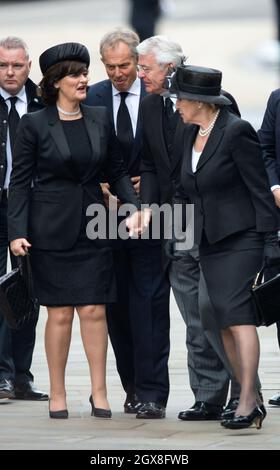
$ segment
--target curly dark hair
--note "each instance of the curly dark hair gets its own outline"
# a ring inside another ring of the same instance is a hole
[[[47,70],[40,83],[39,82],[40,91],[40,95],[44,104],[48,105],[52,105],[56,103],[58,96],[59,89],[54,86],[56,82],[68,75],[75,75],[77,76],[84,72],[87,72],[88,69],[87,64],[81,62],[73,61],[66,60],[55,64]]]

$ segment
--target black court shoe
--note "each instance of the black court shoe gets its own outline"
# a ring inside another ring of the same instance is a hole
[[[50,408],[50,399],[49,401],[49,417],[55,419],[68,419],[68,411],[67,409],[55,411],[51,411]]]
[[[236,416],[231,419],[223,420],[221,423],[222,426],[228,429],[242,429],[247,428],[254,424],[256,425],[256,429],[261,429],[262,425],[262,421],[264,420],[265,416],[261,409],[257,405],[249,415],[245,416]]]
[[[92,408],[91,416],[93,416],[101,418],[110,418],[112,417],[112,413],[110,409],[96,408],[93,401],[92,395],[90,395],[89,400],[90,403]]]

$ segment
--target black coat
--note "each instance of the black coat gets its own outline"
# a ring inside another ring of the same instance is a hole
[[[218,118],[201,155],[197,167],[197,171],[193,174],[192,167],[192,149],[198,130],[198,126],[192,125],[186,128],[183,146],[184,154],[181,171],[181,183],[176,193],[175,202],[181,202],[186,201],[194,204],[194,233],[195,243],[199,244],[204,230],[209,243],[214,243],[234,233],[255,227],[258,232],[273,231],[277,229],[277,219],[275,207],[263,161],[259,141],[256,133],[250,124],[229,112],[226,108],[222,108]]]
[[[173,155],[169,157],[164,134],[163,117],[163,98],[159,95],[155,94],[151,94],[143,98],[140,107],[140,118],[142,126],[143,143],[142,152],[141,177],[141,198],[143,202],[149,204],[156,203],[160,204],[171,203],[176,190],[176,184],[180,171],[183,154],[183,137],[189,126],[183,123],[177,111],[176,113],[177,121],[174,136]],[[232,95],[225,91],[221,92],[230,99],[233,105],[229,106],[230,111],[240,117],[238,105]]]
[[[1,200],[2,189],[4,185],[6,173],[6,147],[8,127],[8,108],[6,104],[4,99],[0,95],[0,202]],[[37,87],[29,78],[25,85],[27,100],[27,113],[37,111],[43,108],[43,105],[40,98],[37,94]]]
[[[139,203],[128,175],[125,170],[116,139],[106,108],[98,107],[90,107],[83,105],[81,107],[92,149],[92,159],[88,167],[88,171],[82,181],[77,181],[73,176],[71,165],[71,153],[55,106],[49,107],[38,112],[25,115],[21,120],[17,138],[9,194],[8,223],[8,232],[9,240],[23,237],[29,240],[34,248],[49,250],[66,250],[71,248],[78,238],[81,226],[83,202],[83,192],[90,186],[95,195],[93,202],[103,204],[103,195],[99,184],[101,172],[105,172],[109,182],[115,189],[122,201],[132,203],[139,207]]]
[[[150,204],[155,203],[162,204],[167,202],[171,202],[176,188],[176,181],[180,168],[182,152],[176,150],[177,142],[181,142],[184,129],[184,126],[180,124],[180,119],[179,115],[177,116],[178,122],[175,132],[174,141],[174,152],[172,160],[169,157],[165,140],[163,126],[163,99],[160,95],[152,94],[145,97],[142,101],[140,107],[140,117],[142,125],[142,146],[141,181],[141,199],[143,203]]]

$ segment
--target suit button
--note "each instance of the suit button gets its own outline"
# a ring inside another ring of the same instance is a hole
[[[203,216],[204,215],[204,211],[201,209],[200,208],[200,212]]]

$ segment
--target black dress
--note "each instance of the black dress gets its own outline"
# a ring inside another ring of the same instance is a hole
[[[74,247],[65,251],[50,251],[35,249],[30,250],[35,292],[41,305],[52,306],[107,304],[116,301],[116,291],[111,248],[108,241],[91,240],[86,237],[86,226],[88,221],[86,215],[86,209],[92,202],[96,193],[96,187],[99,183],[93,181],[92,186],[87,185],[87,189],[84,191],[83,206],[83,215],[79,237]],[[71,121],[61,121],[71,153],[70,165],[74,180],[79,183],[87,171],[88,165],[91,155],[91,147],[83,119]]]

